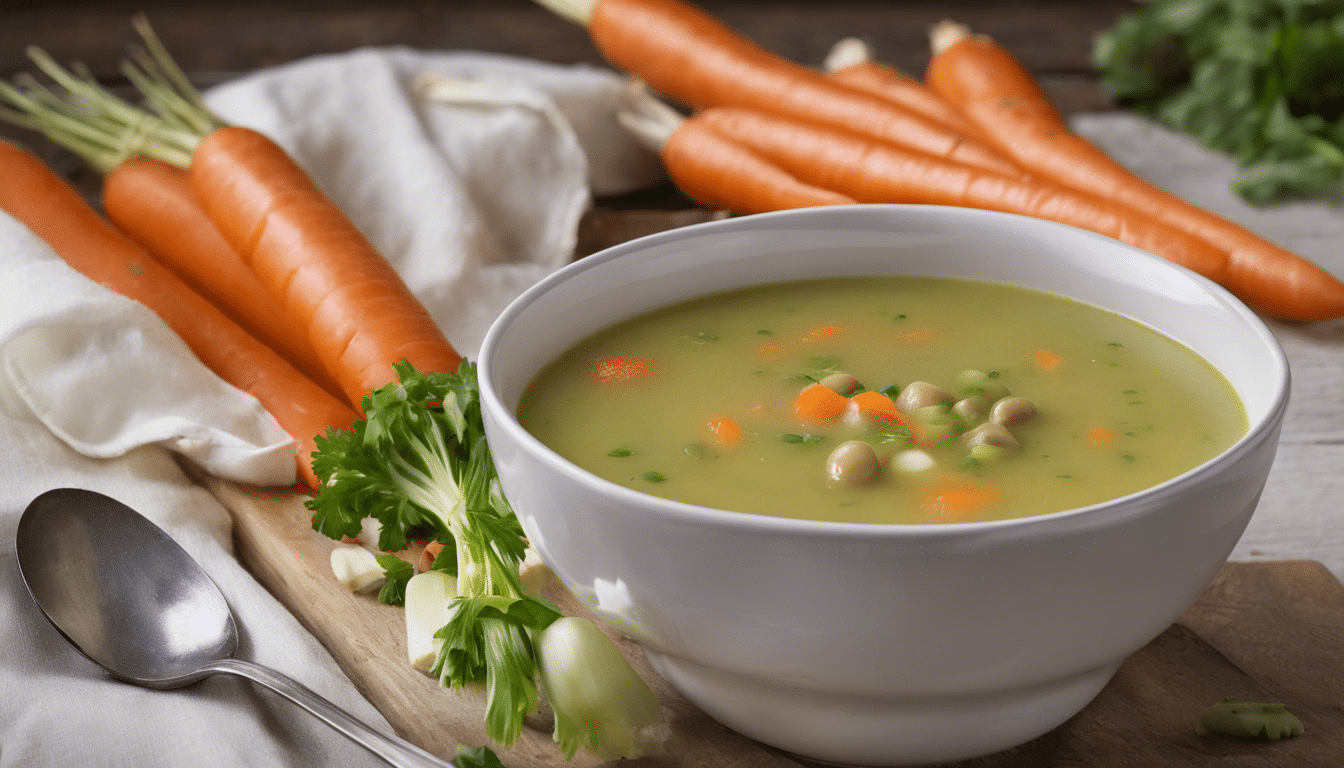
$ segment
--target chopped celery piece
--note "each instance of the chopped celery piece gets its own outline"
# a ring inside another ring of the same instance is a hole
[[[989,376],[986,372],[978,370],[964,370],[955,376],[955,382],[958,388],[975,387],[980,385],[989,380]]]
[[[386,579],[383,568],[374,554],[362,546],[339,544],[332,551],[330,557],[330,565],[338,583],[352,592],[365,593],[381,588]]]
[[[1284,704],[1251,702],[1232,699],[1224,699],[1204,710],[1195,726],[1197,735],[1223,734],[1250,741],[1272,741],[1300,736],[1305,730],[1300,720],[1286,710]]]
[[[540,633],[536,641],[543,689],[555,713],[556,722],[554,736],[566,758],[571,759],[580,746],[607,760],[641,757],[661,739],[662,718],[660,705],[650,688],[632,669],[614,643],[589,620],[579,617],[561,617]]]
[[[917,408],[909,412],[909,416],[922,424],[927,424],[944,423],[954,416],[949,405],[929,405],[923,407]]]
[[[408,655],[411,666],[421,672],[428,674],[433,665],[443,641],[433,637],[439,629],[448,623],[453,614],[453,601],[457,596],[457,580],[451,575],[441,570],[431,570],[414,575],[407,584],[405,598],[405,613]]]
[[[1005,447],[985,444],[972,445],[969,452],[971,457],[976,460],[983,463],[992,463],[1001,460],[1008,452]]]

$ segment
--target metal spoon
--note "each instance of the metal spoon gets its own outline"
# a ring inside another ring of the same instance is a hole
[[[189,685],[216,673],[237,675],[261,684],[301,707],[391,765],[442,768],[449,764],[409,743],[374,730],[294,680],[266,667],[232,658],[238,641],[234,618],[221,593],[195,561],[161,529],[129,507],[100,493],[63,487],[40,494],[24,511],[17,529],[16,552],[22,577],[33,599],[55,628],[78,650],[120,680],[155,689],[171,689]]]

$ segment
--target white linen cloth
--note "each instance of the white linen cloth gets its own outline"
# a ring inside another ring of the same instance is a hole
[[[113,495],[161,525],[207,569],[236,611],[242,636],[241,656],[286,672],[376,727],[391,730],[317,643],[239,564],[233,554],[227,512],[182,472],[169,453],[175,451],[220,476],[257,483],[286,483],[294,476],[284,437],[254,401],[212,378],[149,313],[74,274],[12,219],[0,219],[0,470],[0,766],[357,766],[381,764],[315,720],[246,681],[217,677],[181,692],[150,692],[112,681],[68,648],[40,617],[21,585],[14,557],[14,528],[29,500],[51,487],[80,486]],[[472,357],[489,322],[512,296],[571,257],[578,220],[593,193],[612,194],[635,189],[658,178],[657,162],[619,129],[612,116],[622,83],[612,73],[470,53],[432,54],[382,48],[311,59],[246,77],[208,93],[208,100],[228,121],[259,128],[287,148],[391,260],[462,352]],[[1283,446],[1260,508],[1236,557],[1316,557],[1344,578],[1344,545],[1334,501],[1344,495],[1344,442],[1342,326],[1271,323],[1292,359],[1296,380]],[[1226,191],[1232,165],[1191,142],[1125,114],[1080,116],[1076,127],[1142,176],[1246,225],[1344,275],[1344,216],[1331,204],[1300,204],[1253,210]],[[425,70],[470,80],[450,105],[427,106],[414,99],[413,82]]]

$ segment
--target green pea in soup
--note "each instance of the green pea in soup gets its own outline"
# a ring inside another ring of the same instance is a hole
[[[540,372],[520,400],[519,420],[530,433],[574,464],[612,482],[666,498],[716,508],[772,516],[866,523],[937,523],[993,520],[1042,514],[1107,501],[1166,481],[1221,453],[1248,430],[1246,412],[1230,384],[1211,365],[1187,348],[1147,326],[1089,305],[1026,289],[958,279],[920,277],[809,279],[701,297],[621,323],[578,344]]]

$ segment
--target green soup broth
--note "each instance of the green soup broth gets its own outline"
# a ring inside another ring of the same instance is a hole
[[[864,523],[948,523],[1026,517],[1102,502],[1161,483],[1221,453],[1247,430],[1245,410],[1230,384],[1210,364],[1181,344],[1142,324],[1079,302],[1021,288],[957,279],[925,277],[872,277],[812,280],[766,285],[699,298],[620,323],[577,344],[536,375],[521,399],[517,416],[528,431],[564,458],[599,477],[644,492],[698,505],[770,516]],[[937,407],[902,417],[801,421],[795,405],[802,389],[837,371],[853,375],[866,389],[897,397],[900,389],[918,380],[936,385],[958,398],[978,394],[990,400],[1006,393],[1032,401],[1037,414],[1008,428],[1018,447],[971,449],[961,435],[978,423]],[[878,472],[865,483],[836,482],[828,473],[828,457],[837,446],[854,439],[872,446]],[[935,465],[917,473],[910,468],[929,459]]]

